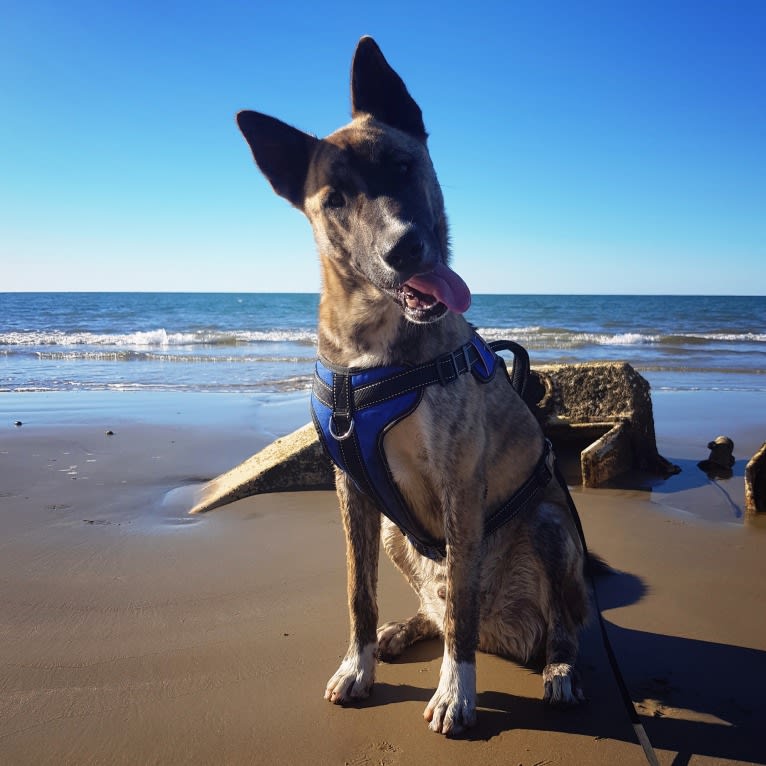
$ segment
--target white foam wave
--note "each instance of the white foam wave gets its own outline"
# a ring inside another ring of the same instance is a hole
[[[532,347],[569,347],[587,345],[604,345],[615,346],[636,345],[661,342],[661,336],[632,333],[621,333],[615,334],[572,332],[564,329],[535,327],[523,327],[521,328],[478,328],[479,334],[487,340],[510,339]]]
[[[675,337],[698,339],[714,341],[733,342],[745,342],[766,343],[766,333],[755,333],[750,332],[746,333],[693,333]]]
[[[672,345],[695,344],[701,341],[733,343],[766,343],[766,333],[688,333],[667,335],[630,332],[620,333],[594,333],[570,331],[562,328],[524,327],[516,328],[490,328],[478,328],[479,334],[487,340],[510,339],[538,348],[543,347],[562,348],[589,345],[614,346],[628,346],[666,344]]]
[[[315,347],[318,333],[312,329],[233,330],[201,330],[190,332],[173,332],[161,327],[150,330],[116,334],[84,332],[37,331],[0,333],[0,353],[7,353],[7,348],[17,346],[56,347],[115,347],[123,349],[161,348],[200,346],[237,346],[261,343],[289,343]],[[477,330],[486,340],[511,339],[534,348],[562,348],[592,345],[611,346],[635,346],[645,344],[667,344],[671,345],[709,343],[766,343],[766,333],[710,333],[648,334],[635,332],[613,333],[572,331],[565,328],[534,326],[507,327],[482,327]]]
[[[138,351],[132,350],[110,351],[80,351],[76,350],[56,351],[41,351],[33,351],[35,357],[41,360],[58,361],[84,361],[131,362],[135,361],[200,364],[204,363],[271,364],[304,364],[313,362],[315,356],[311,351],[305,356],[285,356],[277,355],[271,356],[246,354],[242,355],[220,355],[216,356],[199,354],[175,353],[164,353],[160,351]]]
[[[585,338],[593,337],[593,342],[600,345],[617,345],[622,346],[646,344],[647,343],[656,343],[661,340],[659,336],[649,335],[645,335],[638,333],[621,333],[612,335],[598,335],[590,336],[586,334]]]
[[[163,328],[120,334],[103,334],[88,332],[67,333],[56,331],[40,331],[0,333],[0,345],[9,346],[112,346],[137,348],[206,345],[236,345],[256,343],[275,343],[282,342],[315,345],[317,338],[316,331],[306,329],[284,330],[251,331],[241,330],[229,332],[225,331],[203,330],[192,332],[169,332]]]

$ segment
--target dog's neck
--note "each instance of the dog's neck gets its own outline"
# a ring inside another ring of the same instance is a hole
[[[327,361],[337,366],[366,368],[399,364],[419,364],[459,347],[470,338],[472,330],[462,315],[449,312],[440,320],[427,324],[418,324],[408,321],[392,298],[362,278],[339,270],[323,262],[323,285],[319,309],[318,338],[318,352]]]

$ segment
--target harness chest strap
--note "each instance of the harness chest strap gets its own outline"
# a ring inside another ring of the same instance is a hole
[[[397,525],[421,554],[434,559],[446,557],[446,541],[433,538],[420,525],[395,484],[384,453],[383,440],[387,431],[415,410],[426,386],[439,384],[445,387],[470,371],[479,382],[486,383],[494,377],[498,361],[493,347],[474,333],[471,340],[455,351],[444,354],[432,361],[415,367],[397,366],[363,369],[338,368],[321,360],[317,361],[312,392],[312,417],[324,449],[335,464],[349,476],[360,491],[377,501],[383,513]],[[494,511],[485,521],[485,536],[489,535],[535,502],[553,477],[553,453],[547,441],[542,455],[530,477],[509,500]],[[526,352],[515,344],[500,342],[497,346],[515,351],[514,380],[517,360],[525,374],[528,369]]]

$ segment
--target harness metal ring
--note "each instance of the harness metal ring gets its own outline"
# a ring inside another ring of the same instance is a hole
[[[354,428],[354,421],[351,417],[349,428],[344,434],[340,435],[336,434],[333,428],[333,421],[332,416],[328,420],[328,429],[331,436],[337,441],[342,441],[350,437],[353,432]]]

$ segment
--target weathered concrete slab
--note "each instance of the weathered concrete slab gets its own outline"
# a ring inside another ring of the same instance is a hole
[[[765,441],[748,463],[745,470],[745,511],[747,515],[753,515],[757,513],[766,513],[766,442]]]
[[[680,470],[657,453],[652,406],[648,382],[627,363],[594,363],[543,367],[532,370],[525,397],[538,418],[546,434],[558,449],[576,448],[580,453],[581,481],[587,487],[598,486],[631,469],[639,469],[666,477]],[[334,486],[333,468],[322,450],[311,423],[278,440],[262,451],[202,487],[191,513],[205,512],[250,495],[270,492],[327,489]]]
[[[312,423],[309,424],[276,441],[234,468],[204,485],[198,494],[199,500],[189,512],[193,514],[211,510],[242,498],[262,493],[296,491],[311,489],[334,489],[334,472],[331,464],[324,454]]]
[[[658,454],[649,383],[629,364],[622,361],[545,366],[532,370],[525,397],[537,416],[546,434],[557,444],[581,441],[586,434],[592,442],[581,450],[581,481],[584,486],[596,487],[633,468],[666,477],[681,470]]]

